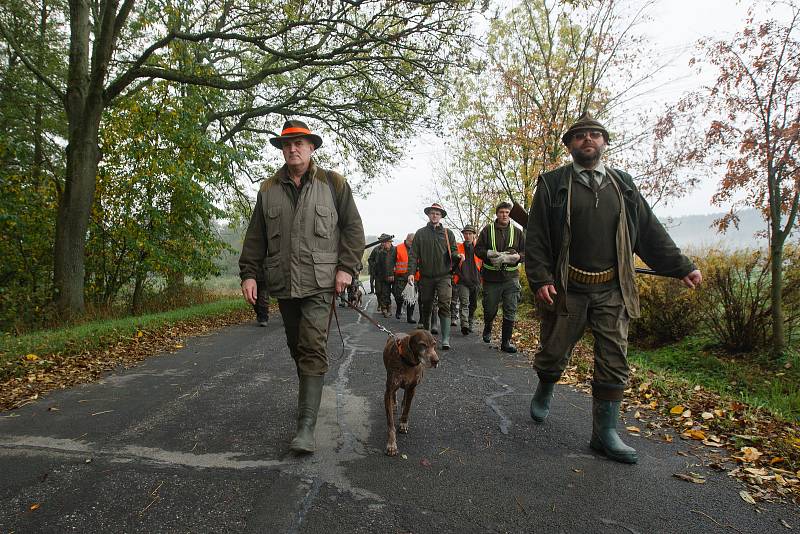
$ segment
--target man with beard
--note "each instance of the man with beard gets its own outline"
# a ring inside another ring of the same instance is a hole
[[[623,393],[628,384],[627,341],[629,319],[640,316],[633,255],[637,255],[659,274],[680,279],[688,287],[693,288],[702,282],[702,275],[690,259],[683,255],[655,216],[627,173],[604,165],[601,158],[609,142],[609,133],[601,123],[585,113],[563,134],[562,141],[573,156],[573,163],[539,176],[526,232],[525,269],[531,290],[535,293],[541,320],[540,346],[535,355],[534,364],[539,380],[530,408],[531,417],[540,424],[548,415],[555,385],[566,367],[573,348],[588,325],[594,337],[593,426],[590,447],[618,462],[635,463],[639,460],[636,451],[622,442],[616,430]]]

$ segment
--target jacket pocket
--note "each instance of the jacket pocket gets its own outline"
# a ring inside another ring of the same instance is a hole
[[[270,293],[277,293],[285,291],[286,287],[286,280],[282,258],[279,256],[270,256],[266,258],[264,266],[265,275],[268,289]]]
[[[330,239],[333,228],[333,216],[332,211],[328,206],[317,204],[315,207],[315,216],[314,227],[315,235],[323,239]]]
[[[281,206],[273,206],[268,208],[267,213],[267,226],[266,230],[267,234],[268,252],[269,255],[277,254],[280,250],[281,224]]]
[[[320,288],[332,288],[334,285],[336,268],[338,261],[338,252],[312,252],[312,257],[314,265],[314,272],[317,285]]]

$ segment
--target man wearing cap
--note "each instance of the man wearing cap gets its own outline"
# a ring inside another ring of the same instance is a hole
[[[375,265],[374,270],[376,285],[376,293],[378,305],[378,312],[387,318],[391,312],[391,299],[393,276],[393,271],[389,270],[387,264],[387,258],[389,253],[392,249],[391,237],[385,233],[378,237],[382,240],[376,247],[377,252],[375,258]]]
[[[464,259],[460,262],[457,270],[453,277],[453,288],[451,306],[451,318],[456,319],[455,311],[457,308],[462,335],[466,335],[472,332],[474,328],[474,314],[477,307],[477,295],[481,284],[480,275],[482,260],[475,255],[475,245],[477,234],[475,227],[468,224],[463,228],[462,233],[464,239],[463,243],[458,243],[457,248],[459,254],[463,255]]]
[[[392,248],[387,255],[387,271],[393,274],[393,291],[396,307],[395,319],[400,319],[404,302],[402,295],[408,283],[408,272],[409,254],[412,246],[414,234],[409,232],[404,242],[397,246]],[[413,314],[415,305],[406,305],[406,315],[408,323],[414,323]]]
[[[702,282],[702,274],[674,243],[639,192],[628,173],[603,165],[602,156],[609,142],[609,133],[601,123],[585,113],[563,134],[562,141],[572,155],[572,163],[540,176],[531,207],[526,240],[525,268],[531,289],[535,292],[541,319],[540,347],[535,355],[534,366],[540,379],[529,409],[535,422],[543,422],[548,415],[555,385],[566,367],[573,348],[588,325],[594,336],[593,424],[590,446],[613,460],[626,463],[637,463],[637,452],[622,442],[616,430],[623,393],[628,383],[627,340],[629,319],[640,315],[633,256],[637,255],[660,274],[680,279],[691,289]]]
[[[301,454],[315,451],[314,431],[323,388],[324,376],[328,369],[327,348],[327,324],[335,293],[340,295],[350,283],[359,267],[365,244],[362,222],[349,185],[341,174],[318,167],[312,157],[314,151],[322,145],[322,139],[300,121],[290,120],[284,124],[281,135],[270,139],[271,144],[282,151],[286,164],[262,184],[244,240],[239,261],[243,296],[252,305],[256,300],[256,280],[263,264],[270,294],[278,300],[290,352],[295,362],[299,380],[297,432],[289,448]]]
[[[440,320],[442,350],[450,350],[450,302],[452,289],[451,276],[453,263],[462,260],[463,256],[458,253],[454,233],[441,224],[441,219],[446,216],[446,211],[437,202],[423,210],[429,219],[429,223],[415,233],[409,258],[408,283],[413,283],[415,273],[419,272],[421,276],[419,282],[420,320],[423,328],[427,330],[431,329],[431,313],[434,295],[438,295],[438,316]]]
[[[502,202],[496,206],[496,219],[482,229],[476,244],[476,255],[484,261],[481,271],[483,282],[483,299],[484,327],[482,337],[484,342],[490,343],[493,323],[499,307],[502,302],[503,317],[501,331],[501,350],[515,354],[517,350],[512,341],[512,337],[521,289],[519,278],[519,268],[524,252],[525,240],[523,231],[511,224],[510,214],[513,204]]]

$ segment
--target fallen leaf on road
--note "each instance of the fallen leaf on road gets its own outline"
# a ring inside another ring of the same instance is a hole
[[[25,356],[25,359],[29,361],[38,361],[39,359],[39,358],[36,354],[30,353]]]
[[[625,427],[627,431],[634,433],[638,433],[641,431],[639,427],[633,426],[629,426]]]
[[[759,459],[762,454],[759,450],[754,447],[743,447],[739,450],[743,453],[743,459],[749,462],[753,462]]]
[[[403,460],[407,460],[408,458],[409,457],[405,454],[402,454],[401,457]]]
[[[746,491],[742,490],[739,493],[740,497],[746,502],[750,504],[754,504],[755,505],[756,503],[751,494]]]
[[[688,410],[688,409],[683,412],[682,411],[681,417],[686,418],[686,419],[691,418],[692,414],[691,410]]]
[[[583,471],[582,469],[572,468],[572,471],[576,473],[582,473]]]
[[[701,415],[702,419],[707,420],[713,419],[715,415],[709,412],[703,412]]]
[[[30,511],[34,511],[38,509],[41,505],[38,503],[33,503],[29,508]]]
[[[693,429],[685,431],[682,435],[682,437],[701,441],[706,439],[705,433],[699,430]]]
[[[684,408],[682,405],[678,405],[673,407],[670,411],[671,414],[675,415],[679,415],[683,413],[684,412]]]
[[[770,465],[774,465],[780,463],[782,463],[786,460],[782,457],[773,457],[769,462]]]
[[[686,474],[680,473],[674,473],[673,477],[689,482],[697,484],[704,484],[706,481],[704,477],[695,473]]]
[[[783,526],[787,529],[793,529],[793,527],[783,519],[780,520],[780,521]]]
[[[672,435],[669,434],[665,434],[663,437],[664,441],[668,443],[672,443],[673,442],[673,438]]]

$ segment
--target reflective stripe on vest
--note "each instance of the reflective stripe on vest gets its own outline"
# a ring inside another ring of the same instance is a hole
[[[394,270],[394,275],[406,275],[408,272],[408,251],[405,242],[404,242],[396,247],[396,258]]]
[[[519,270],[520,264],[518,263],[512,266],[508,265],[501,267],[495,267],[488,261],[484,263],[483,268],[494,271],[498,271],[502,270],[507,271]],[[491,249],[499,252],[499,251],[496,245],[495,230],[495,224],[491,223],[489,226],[490,241]],[[514,227],[509,223],[509,242],[507,248],[512,248],[514,236]]]

